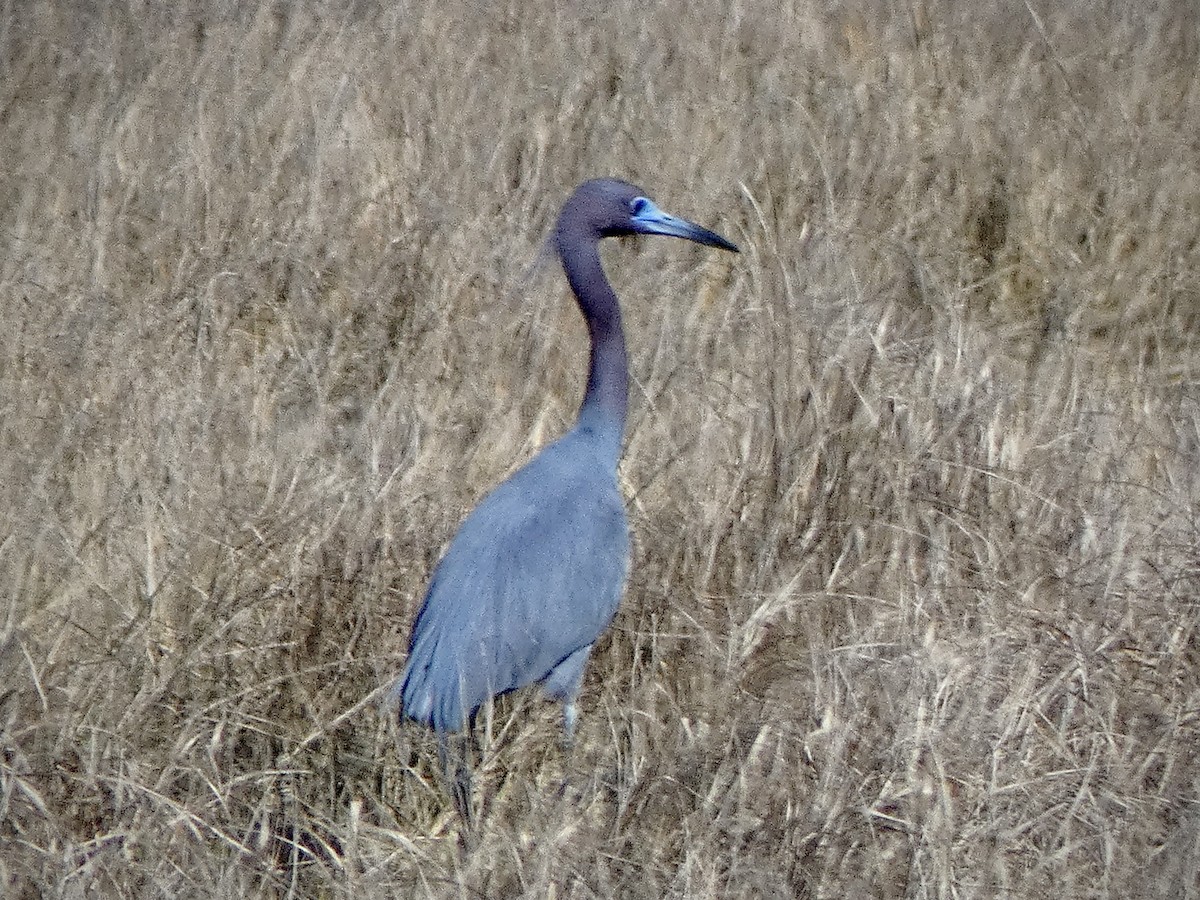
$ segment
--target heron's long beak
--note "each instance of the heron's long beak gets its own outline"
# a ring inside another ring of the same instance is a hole
[[[651,201],[645,198],[637,198],[637,212],[630,217],[634,230],[643,233],[673,236],[739,253],[737,246],[720,235],[699,225],[663,212]]]

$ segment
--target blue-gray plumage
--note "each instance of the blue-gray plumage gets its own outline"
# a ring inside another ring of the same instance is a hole
[[[567,201],[557,221],[553,242],[592,339],[587,388],[575,426],[496,488],[467,516],[435,571],[413,629],[407,665],[393,692],[399,693],[402,713],[445,734],[468,728],[478,708],[497,694],[539,682],[549,697],[563,702],[565,731],[569,740],[576,722],[575,702],[589,653],[616,613],[629,562],[629,534],[616,475],[626,417],[628,373],[618,300],[603,271],[597,246],[601,238],[636,233],[669,235],[737,252],[736,246],[710,230],[663,213],[635,186],[611,178],[583,182]]]

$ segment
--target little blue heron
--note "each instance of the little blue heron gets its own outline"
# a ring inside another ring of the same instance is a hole
[[[639,188],[617,179],[594,179],[581,184],[562,207],[552,240],[588,328],[591,343],[589,373],[585,395],[574,427],[492,491],[464,520],[432,577],[413,627],[406,669],[392,692],[399,695],[401,714],[432,727],[438,733],[445,766],[447,734],[470,728],[477,710],[492,697],[539,682],[548,697],[562,702],[566,741],[571,741],[577,719],[576,702],[588,654],[616,614],[629,563],[629,535],[617,474],[627,408],[627,359],[618,299],[603,271],[598,250],[599,239],[636,233],[668,235],[736,252],[737,246],[712,231],[662,212]],[[460,779],[455,801],[466,815],[466,789]]]

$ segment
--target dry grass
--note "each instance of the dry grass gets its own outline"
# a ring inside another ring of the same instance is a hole
[[[362,3],[303,4],[9,4],[0,21],[0,461],[0,746],[0,893],[7,897],[1200,897],[1200,140],[1200,14],[1185,0],[1140,4],[925,2],[610,4]],[[531,267],[558,205],[578,179],[601,173],[638,180],[667,208],[716,227],[744,245],[737,260],[661,239],[606,249],[627,314],[635,382],[623,477],[637,541],[624,609],[588,671],[579,744],[569,758],[556,747],[556,709],[524,695],[496,705],[479,780],[486,813],[475,847],[461,850],[428,735],[355,705],[394,675],[430,567],[465,510],[511,466],[568,425],[581,392],[583,333],[554,266]]]

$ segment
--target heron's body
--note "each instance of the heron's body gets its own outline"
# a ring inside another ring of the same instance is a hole
[[[626,572],[629,539],[623,502],[616,481],[616,456],[609,451],[611,436],[577,426],[491,492],[465,520],[433,575],[425,603],[416,620],[403,690],[405,714],[442,732],[459,730],[489,697],[541,681],[550,697],[569,703],[575,698],[590,647],[609,625],[617,609]],[[469,603],[471,616],[460,615]]]
[[[569,739],[575,723],[575,703],[590,649],[612,621],[620,599],[629,561],[629,534],[616,476],[626,417],[628,373],[619,303],[602,269],[597,244],[603,237],[636,233],[671,235],[735,251],[737,247],[709,230],[665,214],[632,185],[610,178],[584,182],[565,204],[555,228],[554,245],[588,328],[591,348],[587,388],[575,426],[489,494],[466,518],[434,573],[413,628],[408,661],[396,688],[404,715],[433,727],[443,737],[469,727],[478,708],[495,695],[536,683],[564,705],[564,723]],[[466,815],[464,779],[459,779],[456,799]]]

